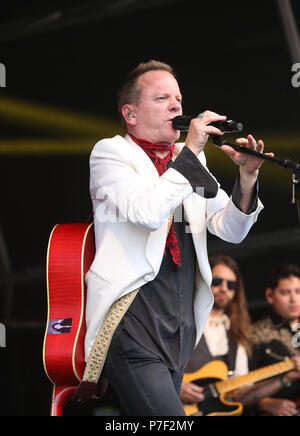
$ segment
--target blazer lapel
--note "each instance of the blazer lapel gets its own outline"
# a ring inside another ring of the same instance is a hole
[[[134,161],[135,167],[139,173],[144,174],[145,170],[146,170],[148,174],[153,176],[157,179],[159,177],[158,173],[153,163],[150,158],[143,150],[140,146],[133,141],[129,134],[125,134],[125,139],[130,145],[138,157],[138,161]],[[175,143],[175,148],[173,154],[173,160],[175,160],[181,151],[185,144],[183,143]]]
[[[152,177],[157,178],[159,177],[158,173],[153,163],[149,157],[138,144],[135,143],[128,134],[126,134],[125,139],[130,145],[132,148],[135,154],[133,163],[137,172],[142,173],[140,174],[145,175],[145,173]],[[137,158],[136,160],[135,158],[136,156]]]

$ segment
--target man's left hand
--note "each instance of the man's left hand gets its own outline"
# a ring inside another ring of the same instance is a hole
[[[259,158],[258,157],[236,151],[231,147],[224,144],[221,148],[236,164],[240,166],[240,172],[242,176],[243,174],[249,178],[251,176],[256,179],[258,175],[258,171],[264,160]],[[247,148],[262,153],[264,148],[264,144],[262,140],[256,141],[253,136],[249,134],[246,138],[239,138],[235,141],[241,147]],[[274,157],[274,153],[265,153],[269,156]]]

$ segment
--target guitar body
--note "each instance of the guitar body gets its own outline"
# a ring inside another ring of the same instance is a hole
[[[216,382],[227,380],[228,368],[226,364],[222,361],[212,361],[205,365],[200,369],[192,373],[185,373],[183,380],[185,382],[191,382],[197,385],[208,389],[208,386],[213,386],[212,395],[211,395],[203,401],[196,404],[192,404],[184,406],[184,409],[187,416],[194,415],[217,416],[240,416],[243,411],[243,407],[241,403],[231,402],[226,399],[226,394],[219,394],[215,386]]]
[[[184,408],[187,415],[225,416],[240,416],[243,411],[243,404],[235,402],[231,402],[227,399],[234,391],[248,385],[285,373],[295,368],[295,364],[291,359],[287,359],[278,363],[252,371],[247,374],[228,379],[227,377],[228,371],[226,364],[222,361],[214,361],[210,362],[197,371],[185,374],[183,380],[185,382],[192,382],[204,388],[203,392],[205,400],[196,404],[186,405]]]
[[[210,362],[205,365],[198,370],[192,373],[185,373],[183,380],[185,382],[191,382],[196,384],[199,379],[199,384],[202,379],[211,379],[226,380],[228,376],[228,368],[224,361],[218,360],[214,361]]]
[[[92,224],[79,223],[77,224],[60,224],[54,227],[50,236],[48,248],[47,263],[48,318],[44,341],[43,354],[44,368],[47,375],[54,386],[52,404],[52,416],[58,416],[62,414],[63,406],[69,397],[72,396],[83,375],[85,365],[84,358],[84,339],[86,331],[85,320],[86,289],[85,276],[90,267],[95,255],[94,230]]]

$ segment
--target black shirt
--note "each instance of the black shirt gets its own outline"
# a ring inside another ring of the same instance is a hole
[[[188,224],[185,220],[183,206],[179,206],[182,210],[182,215],[176,210],[173,216],[183,216],[181,222],[173,221],[180,249],[182,264],[179,269],[175,266],[168,249],[164,257],[158,274],[154,280],[142,286],[130,307],[124,316],[120,327],[125,329],[138,343],[161,358],[170,369],[177,370],[185,366],[195,346],[196,334],[193,303],[194,299],[195,283],[196,254],[191,233],[186,231]],[[185,146],[174,162],[170,162],[168,166],[173,168],[182,173],[189,181],[195,192],[197,187],[204,187],[204,197],[209,198],[215,197],[218,188],[216,182],[199,161],[195,154]],[[233,200],[237,207],[241,195],[238,178],[233,189]],[[249,214],[257,208],[257,194],[248,212]]]
[[[164,257],[158,274],[154,280],[142,286],[123,319],[125,329],[136,341],[149,350],[159,355],[170,369],[176,370],[185,365],[186,361],[193,350],[195,344],[196,334],[193,306],[195,283],[196,256],[191,234],[186,232],[185,228],[188,224],[185,220],[181,222],[173,222],[180,250],[182,263],[178,270],[172,259],[168,249]]]

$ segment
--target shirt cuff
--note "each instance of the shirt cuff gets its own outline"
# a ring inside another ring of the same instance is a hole
[[[242,195],[242,193],[240,183],[240,175],[238,174],[236,178],[234,186],[232,192],[232,200],[235,206],[241,211],[240,202]],[[256,210],[258,206],[258,199],[259,185],[257,180],[256,183],[254,187],[253,196],[253,200],[248,209],[246,212],[246,215],[249,215],[256,211]]]
[[[169,166],[182,174],[189,182],[195,192],[198,193],[206,198],[214,198],[217,194],[218,190],[218,186],[216,181],[209,173],[201,163],[197,157],[188,147],[184,146],[182,150],[179,154],[175,161],[170,162]],[[202,194],[204,189],[204,195]],[[197,187],[199,191],[197,192]]]

